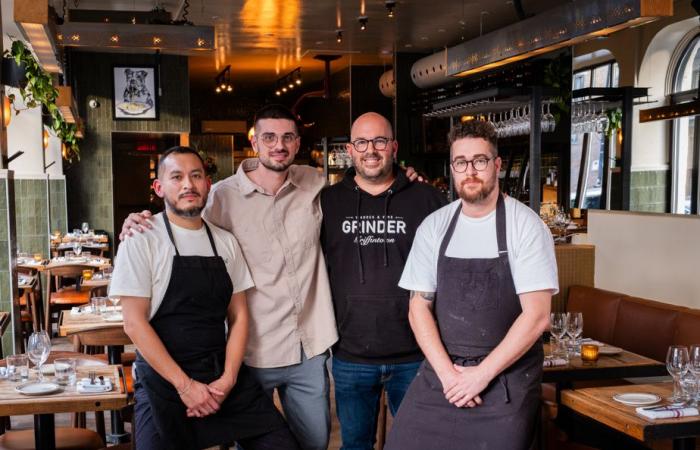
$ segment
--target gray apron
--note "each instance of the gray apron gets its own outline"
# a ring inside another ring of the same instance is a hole
[[[543,354],[542,345],[539,339],[522,357],[492,381],[480,395],[484,403],[474,408],[458,408],[448,402],[436,373],[426,359],[409,389],[399,410],[386,445],[387,450],[435,449],[446,450],[469,449],[490,450],[527,450],[532,443],[540,397]],[[437,289],[434,307],[436,319],[442,342],[454,363],[464,366],[478,365],[503,339],[522,310],[515,289],[508,259],[505,206],[503,198],[500,194],[497,203],[496,220],[499,257],[491,259],[467,259],[447,257],[445,253],[461,213],[461,206],[455,213],[440,246],[437,270]]]

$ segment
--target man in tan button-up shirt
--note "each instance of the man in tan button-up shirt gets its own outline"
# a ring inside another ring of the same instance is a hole
[[[269,104],[256,114],[254,137],[251,142],[259,157],[243,161],[236,174],[214,185],[203,215],[206,220],[233,233],[241,246],[255,284],[247,293],[251,319],[245,361],[269,395],[276,387],[288,422],[302,448],[312,450],[327,449],[330,431],[329,383],[326,365],[328,350],[338,339],[328,278],[320,243],[321,216],[319,194],[325,183],[324,177],[312,167],[292,165],[300,144],[299,134],[293,114],[283,106]],[[134,214],[125,222],[123,234],[137,224],[148,226],[143,213],[139,216]]]

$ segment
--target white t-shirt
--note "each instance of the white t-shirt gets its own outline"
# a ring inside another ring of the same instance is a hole
[[[505,200],[506,218],[506,234],[509,262],[515,287],[517,294],[550,289],[554,295],[558,292],[558,280],[556,260],[552,235],[538,215],[525,205],[508,196]],[[440,246],[455,212],[461,205],[461,200],[457,200],[427,216],[418,229],[411,250],[399,283],[400,287],[408,290],[426,292],[437,292],[437,265]],[[446,250],[446,256],[457,258],[496,258],[498,254],[496,223],[496,210],[482,218],[470,218],[461,213],[456,225],[454,233]]]
[[[162,301],[169,284],[175,250],[168,236],[162,216],[159,212],[152,221],[153,229],[140,233],[136,232],[122,242],[115,260],[115,265],[109,290],[109,295],[143,297],[151,298],[150,319],[154,316]],[[233,293],[240,292],[254,286],[249,270],[236,239],[232,234],[209,223],[218,254],[222,257],[233,285]],[[180,227],[171,222],[173,236],[179,252],[181,256],[214,256],[204,225],[198,230],[191,230]]]

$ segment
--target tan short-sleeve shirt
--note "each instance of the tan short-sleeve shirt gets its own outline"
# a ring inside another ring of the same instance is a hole
[[[328,277],[320,243],[321,215],[319,195],[325,184],[325,177],[312,167],[292,165],[289,169],[287,180],[275,195],[266,194],[263,189],[252,182],[245,173],[256,168],[259,162],[256,158],[243,161],[235,174],[213,185],[204,215],[205,219],[233,233],[239,242],[256,286],[247,292],[251,320],[245,362],[252,367],[264,368],[283,367],[301,362],[300,346],[308,359],[322,353],[335,343],[338,338]]]

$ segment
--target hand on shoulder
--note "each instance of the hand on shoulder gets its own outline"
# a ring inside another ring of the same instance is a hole
[[[152,229],[153,227],[152,223],[153,217],[152,213],[146,209],[138,213],[131,213],[124,222],[119,237],[120,241],[124,241],[128,237],[134,235],[134,231],[141,233],[143,233],[148,229]]]

